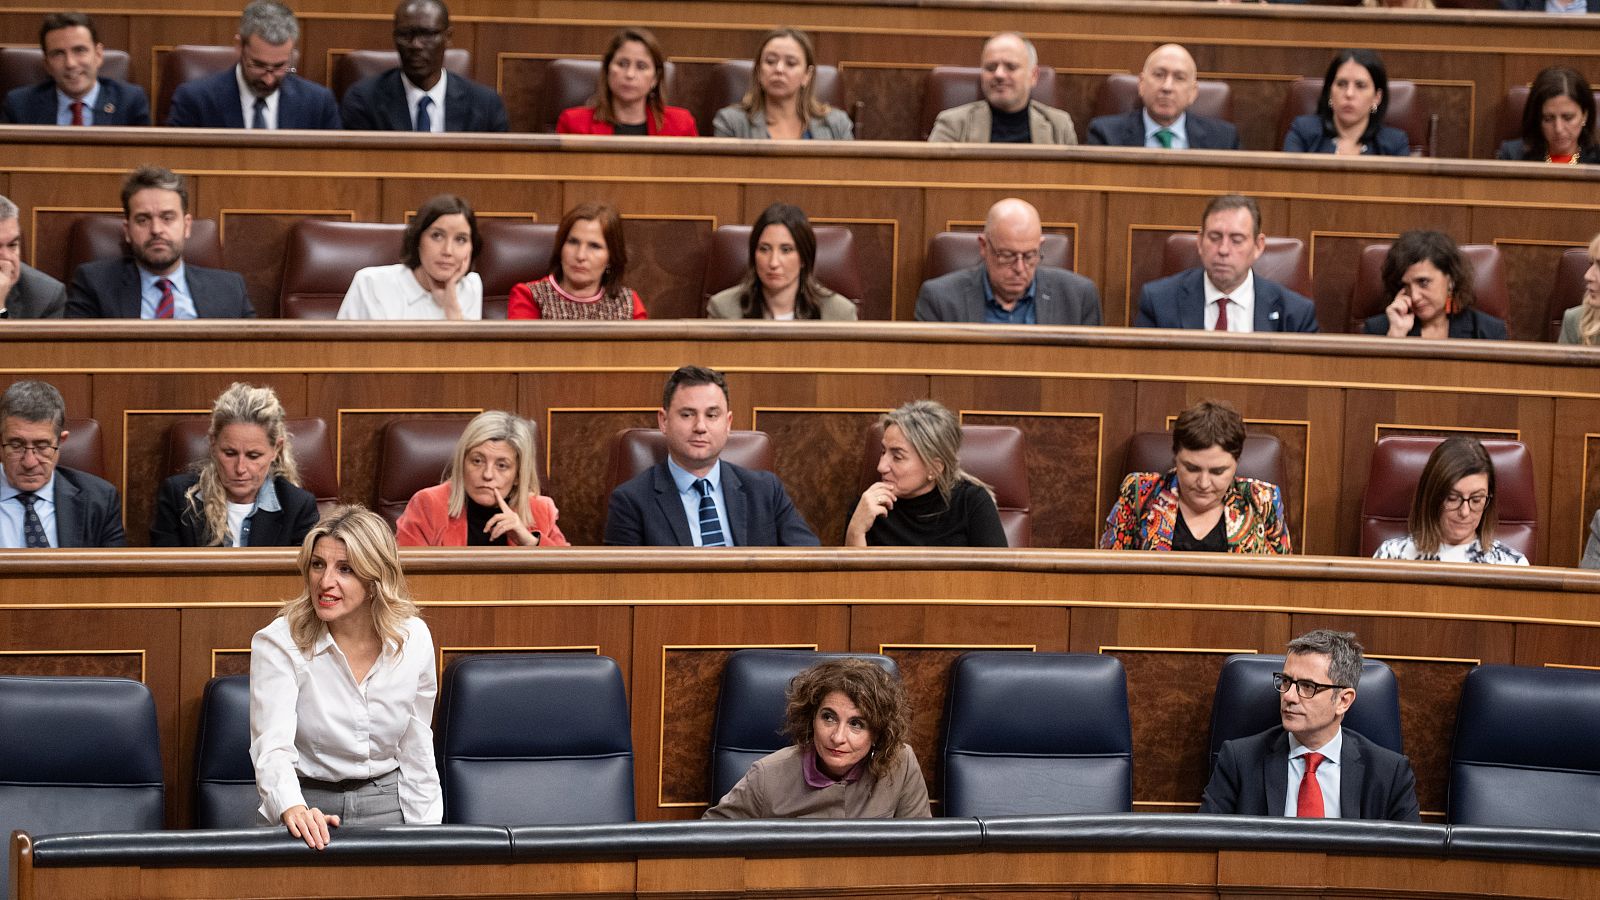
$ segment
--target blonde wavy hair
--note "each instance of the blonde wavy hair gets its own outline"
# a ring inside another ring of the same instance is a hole
[[[199,480],[184,493],[187,501],[201,512],[209,539],[206,546],[224,546],[231,543],[227,515],[228,498],[217,470],[215,446],[222,430],[229,425],[254,425],[263,429],[268,442],[276,449],[276,456],[268,473],[268,478],[281,476],[296,486],[300,485],[298,469],[293,455],[285,411],[273,389],[235,382],[215,400],[208,432],[210,451],[195,467]]]
[[[1579,339],[1582,345],[1591,346],[1600,344],[1600,295],[1593,294],[1586,290],[1584,294],[1578,323]],[[1600,234],[1597,234],[1591,241],[1588,247],[1588,256],[1592,265],[1600,264]]]
[[[522,498],[524,506],[518,510],[519,515],[526,515],[528,502],[540,492],[532,426],[527,420],[506,411],[490,410],[480,414],[470,421],[457,443],[444,476],[450,487],[447,513],[452,519],[461,516],[465,507],[465,458],[472,449],[487,441],[503,441],[511,446],[517,457],[517,475],[508,492],[509,496]]]
[[[796,108],[804,126],[810,119],[824,117],[831,107],[815,97],[815,74],[816,70],[814,45],[807,33],[791,27],[780,27],[770,31],[763,36],[754,57],[750,85],[739,106],[753,122],[755,113],[766,113],[767,99],[760,80],[762,57],[767,46],[775,39],[786,38],[794,40],[801,49],[809,75],[808,81],[798,89],[796,96]]]
[[[304,584],[299,596],[286,602],[279,613],[287,620],[295,645],[307,655],[326,628],[316,613],[311,571],[312,556],[318,541],[327,538],[344,543],[349,567],[362,584],[374,628],[382,640],[404,646],[406,620],[419,613],[410,594],[399,562],[394,534],[381,516],[359,505],[343,505],[330,510],[307,535],[296,559]]]

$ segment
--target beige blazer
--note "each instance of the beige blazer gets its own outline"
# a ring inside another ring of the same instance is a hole
[[[740,295],[744,285],[740,284],[721,291],[709,298],[707,305],[706,314],[708,318],[731,319],[742,318]],[[857,320],[857,308],[855,302],[835,292],[826,290],[817,298],[821,320],[852,321]]]
[[[991,127],[990,106],[986,100],[981,100],[942,111],[937,118],[928,140],[934,142],[989,143]],[[1033,144],[1076,145],[1078,141],[1072,120],[1068,112],[1030,100],[1029,117]]]

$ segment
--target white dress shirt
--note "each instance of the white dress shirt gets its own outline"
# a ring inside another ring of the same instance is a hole
[[[445,131],[445,109],[446,85],[450,76],[447,70],[441,69],[440,77],[432,89],[425,91],[414,85],[402,73],[401,79],[407,105],[414,131],[416,126],[418,100],[425,95],[433,99],[429,111],[431,133],[441,133]]]
[[[1315,751],[1308,750],[1292,733],[1289,734],[1288,775],[1284,811],[1285,817],[1297,817],[1298,792],[1307,767],[1304,756],[1312,751],[1320,753],[1326,758],[1318,765],[1315,776],[1323,796],[1324,818],[1341,818],[1340,790],[1341,786],[1341,760],[1343,736],[1342,727],[1331,740]]]
[[[1181,113],[1171,125],[1164,126],[1155,121],[1149,114],[1147,110],[1140,110],[1145,133],[1145,142],[1143,146],[1153,148],[1161,148],[1161,144],[1156,135],[1159,130],[1166,129],[1172,136],[1171,149],[1189,149],[1189,144],[1187,139],[1186,124],[1186,113]]]
[[[669,472],[675,483],[689,523],[693,546],[704,546],[701,530],[699,509],[702,497],[694,485],[698,477],[679,466],[669,455],[667,462]],[[725,546],[736,546],[729,526],[727,506],[721,483],[720,460],[704,477],[710,487],[710,495],[714,500]]]
[[[281,616],[255,634],[251,646],[250,691],[251,754],[263,816],[272,823],[280,822],[284,811],[305,803],[298,776],[327,781],[376,778],[398,769],[401,810],[406,824],[439,824],[442,819],[442,795],[434,755],[431,723],[437,688],[433,641],[427,625],[418,617],[407,620],[403,648],[389,641],[362,683],[357,685],[346,658],[324,627],[308,658],[294,643],[286,618]]]
[[[1208,274],[1203,274],[1203,285],[1206,304],[1204,312],[1204,329],[1214,331],[1218,316],[1218,300],[1226,295],[1230,301],[1227,308],[1228,324],[1227,331],[1233,333],[1253,333],[1254,282],[1253,270],[1247,272],[1246,278],[1232,293],[1224,294],[1213,285]]]
[[[337,319],[354,320],[442,320],[446,318],[444,311],[404,264],[363,268],[357,272],[337,314]],[[478,273],[470,272],[457,283],[457,299],[464,320],[478,320],[482,318],[482,282]]]
[[[234,67],[245,129],[253,129],[254,107],[257,98],[243,77],[241,63]],[[267,129],[277,129],[279,102],[281,91],[275,90],[265,98],[263,115]]]

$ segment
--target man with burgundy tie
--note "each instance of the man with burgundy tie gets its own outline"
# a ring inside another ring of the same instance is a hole
[[[1376,744],[1352,730],[1342,728],[1343,718],[1355,699],[1362,666],[1362,650],[1353,633],[1316,629],[1290,642],[1282,672],[1274,674],[1282,724],[1254,736],[1224,742],[1202,800],[1200,812],[1312,818],[1419,820],[1414,774],[1406,757]]]
[[[347,90],[340,110],[345,129],[429,132],[505,132],[509,129],[506,108],[495,90],[445,70],[445,56],[452,34],[448,9],[441,0],[400,0],[393,17],[393,38],[400,66],[361,80]]]
[[[720,372],[696,366],[683,366],[670,375],[665,386],[657,423],[667,444],[667,457],[616,488],[611,494],[604,536],[605,544],[629,546],[816,546],[820,543],[790,499],[776,474],[742,467],[719,459],[730,433],[731,416],[725,379]]]
[[[58,125],[146,126],[151,124],[148,100],[142,88],[122,81],[98,77],[104,61],[104,47],[99,41],[94,20],[82,12],[48,14],[41,25],[40,40],[44,68],[50,77],[37,84],[16,88],[8,92],[0,109],[0,121],[9,124]]]
[[[183,254],[193,221],[188,211],[188,192],[184,177],[161,167],[144,166],[131,173],[124,183],[121,198],[125,215],[124,234],[132,258],[102,259],[80,264],[72,276],[66,311],[67,318],[128,318],[149,319],[254,318],[242,276],[235,272],[184,264]]]
[[[1213,198],[1204,210],[1198,244],[1202,266],[1145,284],[1140,293],[1135,326],[1244,332],[1315,332],[1319,331],[1313,301],[1272,281],[1254,275],[1252,267],[1266,247],[1259,206],[1254,199],[1234,193]]]
[[[0,548],[23,549],[121,547],[126,545],[118,493],[111,484],[96,476],[57,465],[61,442],[67,438],[64,400],[56,387],[41,381],[20,381],[12,384],[0,398],[0,455],[4,476],[0,484]]]

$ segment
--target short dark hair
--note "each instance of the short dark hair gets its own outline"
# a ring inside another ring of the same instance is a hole
[[[601,292],[608,292],[619,283],[627,265],[627,256],[621,216],[617,210],[608,204],[593,202],[587,202],[575,206],[565,214],[558,229],[548,270],[558,283],[563,278],[562,263],[562,251],[573,227],[580,221],[594,221],[599,224],[606,244],[607,266],[601,277]]]
[[[880,779],[890,774],[900,757],[900,747],[910,731],[910,705],[902,683],[874,662],[856,656],[823,661],[807,669],[792,679],[786,692],[785,731],[804,752],[811,752],[816,714],[829,694],[837,691],[845,694],[858,709],[873,737],[869,768],[873,776]]]
[[[28,422],[52,422],[58,435],[64,429],[66,420],[64,399],[58,389],[47,382],[32,380],[23,380],[11,384],[0,398],[0,423],[6,418],[15,418]]]
[[[1443,232],[1428,230],[1412,230],[1404,233],[1392,244],[1384,260],[1381,271],[1386,300],[1394,298],[1401,288],[1402,279],[1411,266],[1423,261],[1429,261],[1449,279],[1450,300],[1447,312],[1456,313],[1471,307],[1475,301],[1474,272],[1451,237]]]
[[[1322,90],[1318,100],[1317,113],[1326,134],[1335,134],[1337,130],[1333,120],[1330,97],[1338,69],[1348,62],[1353,62],[1365,68],[1371,77],[1375,90],[1381,94],[1376,109],[1369,113],[1366,126],[1360,142],[1372,145],[1383,126],[1390,100],[1386,68],[1378,54],[1370,49],[1351,48],[1340,50],[1331,60],[1324,77]]]
[[[182,175],[162,167],[145,165],[133,170],[125,179],[121,193],[121,201],[125,219],[130,213],[130,202],[133,195],[147,189],[171,190],[179,195],[182,212],[187,213],[189,209],[189,198],[186,180]]]
[[[1471,475],[1486,474],[1488,484],[1488,498],[1483,509],[1476,534],[1480,546],[1486,551],[1492,544],[1497,526],[1496,477],[1491,457],[1478,439],[1465,435],[1455,435],[1441,442],[1429,456],[1419,479],[1408,518],[1408,529],[1413,542],[1422,554],[1429,555],[1436,553],[1442,541],[1441,519],[1444,500],[1458,481]]]
[[[1596,145],[1596,108],[1591,88],[1582,74],[1569,67],[1548,67],[1537,74],[1530,87],[1530,93],[1523,111],[1521,131],[1525,160],[1544,160],[1548,150],[1542,127],[1543,106],[1551,99],[1564,96],[1574,101],[1581,109],[1586,120],[1579,134],[1578,145],[1580,151]]]
[[[442,27],[446,28],[450,27],[449,9],[443,0],[401,0],[395,8],[393,16],[397,18],[407,8],[418,6],[430,6],[435,8],[440,12],[442,19]]]
[[[436,196],[425,202],[407,226],[402,239],[402,255],[404,264],[409,268],[415,269],[421,266],[419,247],[422,236],[439,218],[446,215],[459,214],[464,216],[469,227],[472,249],[472,262],[476,261],[481,251],[483,241],[477,225],[475,215],[469,203],[461,196],[445,194]]]
[[[1290,641],[1287,646],[1288,654],[1322,654],[1330,657],[1328,677],[1332,683],[1356,689],[1360,679],[1363,662],[1363,646],[1357,641],[1355,632],[1343,632],[1324,629],[1316,629]]]
[[[1207,221],[1215,214],[1236,209],[1245,209],[1250,212],[1253,223],[1253,235],[1262,234],[1262,219],[1259,205],[1254,198],[1239,194],[1225,194],[1213,198],[1206,206],[1202,214],[1201,229],[1203,233]]]
[[[1179,414],[1174,426],[1172,447],[1175,455],[1179,450],[1201,451],[1218,445],[1237,460],[1241,454],[1246,434],[1245,424],[1239,413],[1230,405],[1223,401],[1203,400]]]
[[[668,378],[664,386],[662,397],[662,410],[670,410],[673,397],[679,388],[696,386],[706,384],[713,384],[720,388],[727,400],[728,392],[724,376],[718,371],[694,365],[686,365],[674,371]]]
[[[74,27],[82,27],[88,30],[94,43],[100,44],[97,27],[92,17],[84,13],[72,11],[47,14],[42,21],[39,33],[39,42],[41,50],[45,50],[45,39],[48,34],[54,31]]]

